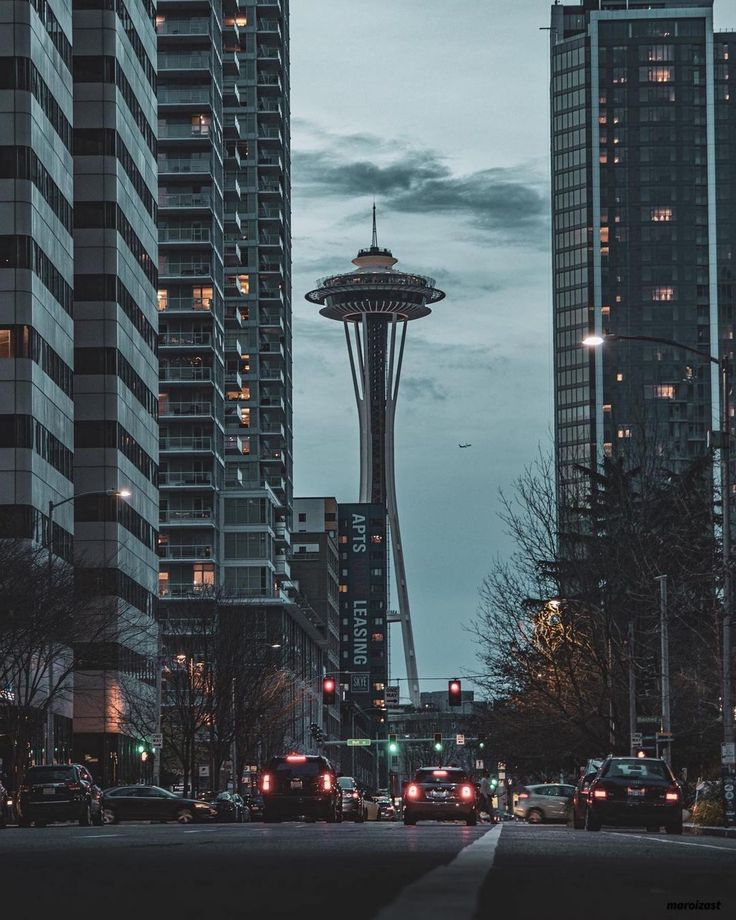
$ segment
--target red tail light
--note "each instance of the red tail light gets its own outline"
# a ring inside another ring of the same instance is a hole
[[[272,792],[271,791],[272,778],[270,774],[263,774],[261,781],[261,792],[266,793]]]
[[[322,775],[322,785],[323,791],[328,792],[332,791],[332,779],[331,774],[327,773]]]
[[[461,787],[461,798],[465,799],[469,799],[473,798],[474,790],[472,786],[467,785]]]
[[[608,793],[606,789],[602,788],[597,788],[593,790],[593,799],[605,799],[608,797]]]
[[[287,755],[286,761],[290,763],[297,763],[297,762],[301,763],[306,762],[306,755],[301,755],[296,754],[292,755]]]
[[[520,793],[518,797],[520,800],[528,798],[528,793],[522,792],[524,793]]]
[[[414,784],[410,784],[407,789],[407,797],[415,799],[419,797],[419,787]]]
[[[679,801],[680,797],[679,789],[675,787],[671,787],[665,794],[665,800],[674,802]]]

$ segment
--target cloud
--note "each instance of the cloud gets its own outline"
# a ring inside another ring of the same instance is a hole
[[[434,379],[427,377],[407,377],[401,379],[400,390],[402,395],[410,401],[428,398],[432,400],[443,401],[447,400],[449,394],[445,388]]]

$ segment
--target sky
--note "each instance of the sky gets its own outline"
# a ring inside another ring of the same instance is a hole
[[[343,330],[303,299],[319,277],[348,267],[358,248],[370,245],[371,202],[377,202],[379,241],[400,259],[397,268],[431,275],[448,295],[427,318],[409,325],[397,416],[396,441],[397,489],[419,670],[423,690],[440,690],[448,677],[478,674],[477,648],[467,628],[478,608],[478,589],[494,558],[507,556],[512,547],[499,518],[499,489],[507,490],[540,448],[550,450],[553,415],[551,270],[549,214],[548,49],[549,1],[543,0],[291,0],[295,496],[333,495],[341,501],[357,501],[359,486],[358,423]],[[715,27],[734,26],[732,0],[715,0]],[[405,677],[398,625],[392,643],[391,674]]]

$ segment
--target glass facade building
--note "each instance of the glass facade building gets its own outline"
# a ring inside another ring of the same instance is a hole
[[[729,98],[729,36],[713,34],[713,0],[646,3],[629,0],[593,0],[579,5],[557,4],[551,8],[551,79],[555,392],[555,424],[558,492],[562,509],[575,504],[588,489],[588,477],[580,467],[594,467],[607,457],[625,459],[634,466],[679,468],[706,450],[708,430],[718,428],[719,404],[716,370],[679,349],[647,342],[613,341],[601,349],[587,350],[579,344],[588,333],[668,338],[713,355],[731,345],[732,288],[723,282],[732,275],[734,186],[726,148],[733,135],[736,108]]]

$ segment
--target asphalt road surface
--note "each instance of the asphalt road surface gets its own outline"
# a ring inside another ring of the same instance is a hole
[[[566,920],[649,920],[686,914],[736,918],[736,840],[669,836],[638,831],[577,832],[565,827],[508,823],[494,828],[428,823],[409,828],[397,823],[340,824],[290,822],[277,825],[264,824],[187,826],[133,823],[101,828],[66,826],[0,830],[0,913],[18,920],[97,918],[170,918],[174,920],[250,918],[330,918],[340,916],[356,920],[543,920],[560,917]]]

